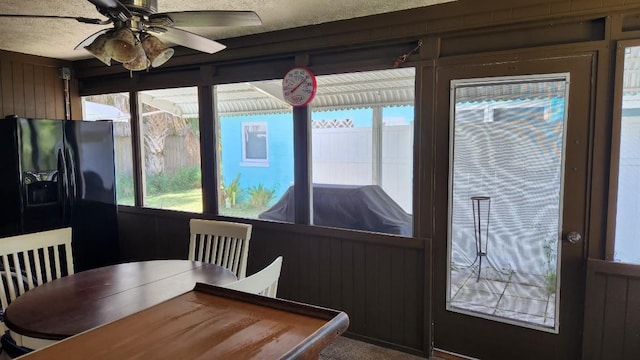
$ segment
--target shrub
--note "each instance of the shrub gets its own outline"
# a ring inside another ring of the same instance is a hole
[[[230,182],[226,184],[225,183],[221,184],[221,191],[223,198],[223,202],[228,200],[229,206],[233,206],[237,203],[240,203],[244,192],[240,187],[240,173],[238,173],[234,179]]]
[[[270,189],[265,187],[261,184],[256,185],[247,189],[248,198],[248,205],[253,208],[263,208],[267,207],[274,198],[277,190],[275,187]]]
[[[199,168],[195,167],[189,168],[182,168],[174,174],[169,174],[165,173],[154,175],[150,175],[146,177],[146,183],[147,195],[153,195],[164,194],[170,192],[181,192],[201,187],[201,173]]]

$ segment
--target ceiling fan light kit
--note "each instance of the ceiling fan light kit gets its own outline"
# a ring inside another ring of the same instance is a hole
[[[0,14],[0,17],[14,17],[74,19],[80,23],[102,25],[113,23],[114,29],[103,29],[88,37],[75,47],[75,49],[85,49],[109,67],[112,59],[122,63],[124,67],[131,71],[145,70],[151,67],[159,67],[168,61],[174,54],[174,49],[166,46],[163,41],[211,54],[224,49],[224,45],[205,37],[179,28],[184,27],[243,26],[254,26],[261,25],[262,21],[254,11],[219,10],[188,11],[159,13],[156,0],[88,0],[107,20],[65,16],[45,15]],[[151,34],[158,35],[161,39]]]
[[[136,47],[137,40],[132,31],[128,28],[122,27],[111,34],[105,46],[108,55],[110,55],[112,59],[122,63],[126,63],[134,60],[138,54]]]
[[[107,53],[106,48],[106,44],[110,37],[106,34],[100,34],[90,45],[83,47],[88,51],[95,57],[101,61],[105,64],[109,66],[111,65],[111,56]]]
[[[154,36],[146,33],[142,40],[142,46],[146,55],[149,59],[152,67],[158,67],[162,65],[166,62],[172,57],[174,53],[174,49],[166,47],[158,38]]]
[[[142,45],[138,42],[135,46],[136,52],[137,54],[134,59],[128,62],[123,63],[123,67],[131,71],[139,71],[143,70],[148,69],[150,64],[150,60],[148,59],[144,49]]]

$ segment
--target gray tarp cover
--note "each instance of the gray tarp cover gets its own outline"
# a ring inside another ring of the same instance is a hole
[[[362,230],[410,236],[412,235],[412,216],[405,211],[377,185],[356,186],[346,185],[335,185],[313,184],[313,212],[315,225]],[[269,209],[258,215],[260,219],[288,222],[294,222],[294,196],[293,185],[283,195],[281,199]]]

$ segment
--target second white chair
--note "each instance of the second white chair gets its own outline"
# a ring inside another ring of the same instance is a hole
[[[252,224],[247,224],[212,220],[190,219],[190,227],[189,260],[207,262],[225,267],[230,270],[240,279],[245,279],[249,246],[249,241],[251,236]]]
[[[0,238],[0,261],[2,267],[0,271],[0,300],[1,306],[0,310],[4,311],[11,302],[24,293],[38,286],[64,276],[74,274],[74,268],[71,244],[72,240],[72,228],[67,228],[58,229]],[[33,349],[37,349],[55,342],[54,340],[32,338],[11,332],[11,336],[17,345]],[[1,334],[7,330],[4,323],[0,323]]]
[[[74,273],[72,251],[71,247],[72,235],[71,227],[3,238],[0,238],[0,257],[2,264],[0,283],[0,298],[2,309],[6,308],[10,302],[27,291],[46,282]]]
[[[278,284],[283,260],[283,256],[278,256],[274,261],[263,269],[243,279],[223,286],[225,288],[271,297],[276,297]]]

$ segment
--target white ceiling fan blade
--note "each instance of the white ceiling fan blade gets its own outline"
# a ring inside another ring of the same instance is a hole
[[[170,27],[164,27],[154,26],[146,30],[153,33],[157,36],[164,42],[169,42],[203,52],[211,54],[222,50],[226,48],[226,46],[220,43],[194,33],[179,29]]]
[[[189,11],[152,14],[149,18],[151,23],[155,23],[159,20],[161,21],[169,17],[173,26],[181,27],[230,26],[250,26],[263,25],[260,18],[254,11]]]

